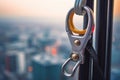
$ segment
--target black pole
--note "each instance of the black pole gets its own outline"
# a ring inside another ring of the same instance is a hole
[[[105,70],[106,61],[105,63],[106,59],[106,45],[107,37],[106,39],[107,35],[105,34],[107,34],[106,30],[107,32],[107,16],[108,4],[108,0],[98,0],[97,2],[97,6],[95,7],[97,7],[96,22],[96,39],[95,37],[96,43],[96,51],[98,55],[99,64],[101,69],[102,69],[102,72],[104,72],[103,74],[105,78]],[[93,80],[102,80],[102,77],[97,77],[100,75],[98,75],[96,70],[94,67]],[[104,79],[106,80],[106,78]]]
[[[79,80],[91,80],[91,76],[92,78],[91,74],[91,70],[92,64],[91,66],[92,62],[92,59],[90,55],[86,50],[85,52],[85,63],[80,65],[79,72]],[[87,4],[86,5],[92,9],[93,9],[94,5],[93,7],[94,3],[94,0],[87,0]],[[87,15],[85,15],[84,20],[84,28],[86,28],[88,20],[87,17]],[[89,42],[90,45],[92,45],[92,38]]]
[[[109,0],[108,5],[108,18],[107,31],[107,43],[106,50],[107,48],[106,53],[106,80],[110,80],[111,68],[111,56],[112,52],[111,54],[112,42],[112,38],[113,24],[113,12],[114,0]]]
[[[98,56],[99,63],[100,67],[102,70],[105,80],[110,80],[110,69],[111,63],[110,65],[111,61],[111,50],[112,34],[112,26],[113,10],[113,0],[98,0],[97,3],[97,9],[96,20],[97,18],[96,25],[96,49]],[[104,80],[100,77],[99,76],[95,70],[94,68],[93,80]]]

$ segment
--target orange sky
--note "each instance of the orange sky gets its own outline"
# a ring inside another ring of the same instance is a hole
[[[5,16],[23,16],[38,17],[47,17],[45,16],[50,17],[55,17],[59,16],[60,19],[63,15],[66,15],[67,11],[72,7],[74,2],[73,2],[74,0],[51,0],[53,1],[49,0],[0,0],[0,15]],[[69,1],[69,5],[68,3]]]
[[[114,4],[114,15],[116,16],[120,15],[120,0],[113,0],[115,1]]]
[[[49,0],[0,0],[0,16],[22,16],[37,17],[46,17],[63,18],[67,15],[66,14],[70,8],[74,5],[74,0],[51,0],[53,1]],[[114,12],[115,16],[120,15],[120,0],[113,0],[115,1],[114,4],[115,2]]]

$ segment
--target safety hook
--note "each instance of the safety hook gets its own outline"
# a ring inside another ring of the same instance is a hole
[[[84,64],[84,52],[87,44],[91,37],[92,32],[93,33],[92,29],[94,28],[94,21],[93,12],[89,7],[85,6],[83,7],[86,12],[86,13],[88,16],[88,24],[86,30],[77,30],[73,25],[73,23],[71,24],[70,25],[71,21],[71,17],[70,19],[71,14],[75,13],[74,12],[73,8],[70,10],[66,19],[66,29],[68,36],[69,39],[72,47],[72,53],[70,57],[66,60],[62,67],[62,71],[64,75],[68,77],[72,77],[75,73],[76,69],[78,68],[80,64]],[[68,73],[65,68],[71,61],[76,63],[75,64],[72,68],[71,71],[71,73]],[[75,33],[79,35],[72,34]],[[83,34],[82,36],[79,34]]]

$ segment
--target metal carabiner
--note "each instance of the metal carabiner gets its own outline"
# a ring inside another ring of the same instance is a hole
[[[88,7],[86,6],[82,8],[86,11],[86,12],[88,16],[88,23],[87,28],[83,36],[80,36],[80,34],[76,35],[72,34],[75,32],[70,29],[69,17],[72,13],[74,11],[73,7],[69,12],[66,20],[66,31],[68,35],[72,48],[72,53],[70,57],[71,58],[68,58],[62,66],[62,70],[65,76],[72,77],[74,74],[76,69],[78,68],[79,64],[83,64],[84,62],[84,51],[87,44],[91,37],[93,26],[94,28],[94,22],[93,13],[91,9]],[[68,73],[65,69],[65,68],[68,64],[70,61],[76,62],[75,66],[72,68],[71,73]]]
[[[81,15],[84,13],[83,8],[86,4],[86,0],[76,0],[74,6],[74,10],[76,14]]]

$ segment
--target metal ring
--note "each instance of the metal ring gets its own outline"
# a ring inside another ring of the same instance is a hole
[[[62,71],[64,75],[68,77],[72,77],[75,73],[76,69],[78,68],[81,62],[81,60],[77,61],[77,62],[73,68],[71,73],[68,73],[65,69],[66,65],[71,61],[73,60],[70,58],[68,58],[62,66]]]
[[[75,27],[73,23],[74,10],[73,8],[72,8],[69,13],[68,16],[68,24],[71,31],[77,34],[84,35],[86,31],[87,30],[79,30],[76,28]]]
[[[67,26],[69,30],[67,30],[77,34],[84,35],[86,33],[86,29],[84,30],[80,30],[75,27],[73,23],[74,9],[72,8],[69,12],[67,18]],[[93,12],[91,10],[89,7],[85,6],[84,9],[86,12],[88,16],[89,19],[90,17],[90,13]],[[91,25],[91,23],[90,19],[89,20],[88,18],[88,23],[87,27],[87,29],[90,23]],[[94,24],[93,22],[92,24]],[[91,16],[91,18],[92,18],[92,17]],[[91,12],[90,12],[90,11],[91,11]]]

